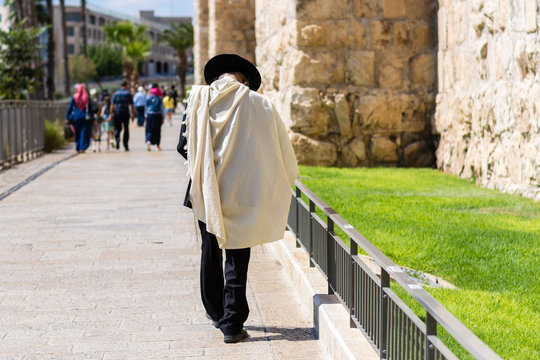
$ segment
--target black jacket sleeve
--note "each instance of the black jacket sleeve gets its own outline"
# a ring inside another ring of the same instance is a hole
[[[186,128],[185,119],[186,121],[186,115],[185,112],[182,119],[182,123],[179,136],[179,141],[177,146],[177,150],[180,155],[185,159],[187,159],[187,151],[185,148],[187,144],[187,140],[185,136]]]
[[[186,130],[186,125],[185,121],[186,119],[186,115],[184,112],[184,115],[182,119],[182,123],[179,136],[179,141],[177,147],[177,151],[183,158],[187,160],[187,151],[186,147],[187,143],[187,140],[184,134],[185,134]],[[186,193],[184,199],[183,205],[189,208],[192,208],[191,202],[189,200],[189,195],[192,182],[190,178],[186,191]]]

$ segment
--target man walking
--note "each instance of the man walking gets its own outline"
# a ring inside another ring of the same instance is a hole
[[[123,80],[121,84],[121,89],[115,92],[112,99],[112,107],[111,111],[114,115],[113,122],[114,120],[114,132],[116,143],[116,149],[119,149],[120,143],[120,134],[123,127],[123,144],[125,151],[129,151],[129,122],[130,116],[133,122],[136,113],[133,100],[133,97],[131,93],[127,88],[127,81]]]
[[[187,159],[190,178],[184,205],[191,207],[198,221],[202,242],[200,281],[202,301],[211,322],[223,332],[225,343],[234,343],[249,337],[243,326],[249,314],[246,292],[247,273],[251,247],[283,238],[291,197],[291,187],[298,174],[296,158],[287,134],[287,130],[278,113],[269,100],[256,92],[261,82],[261,77],[256,67],[248,61],[235,54],[222,54],[214,57],[206,64],[204,73],[207,86],[194,86],[191,90],[177,150]],[[222,262],[222,249],[225,249],[225,271]]]

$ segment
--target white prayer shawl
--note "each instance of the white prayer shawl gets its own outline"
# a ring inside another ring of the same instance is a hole
[[[206,224],[208,232],[215,234],[221,249],[245,248],[278,240],[283,238],[291,197],[291,187],[298,175],[297,161],[285,127],[279,115],[269,100],[233,79],[226,77],[214,82],[209,86],[194,86],[191,91],[186,112],[187,130],[188,169],[192,182],[190,197],[195,217]]]

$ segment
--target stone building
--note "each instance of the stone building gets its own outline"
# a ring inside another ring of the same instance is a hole
[[[87,9],[87,36],[88,46],[107,42],[103,26],[119,21],[130,20],[137,24],[144,24],[148,26],[148,35],[152,41],[150,54],[142,67],[141,75],[150,77],[163,76],[176,76],[176,53],[171,47],[158,41],[158,34],[169,27],[170,22],[191,21],[191,18],[179,17],[173,17],[163,18],[154,16],[153,12],[141,11],[138,19],[131,18],[123,14],[113,13],[109,10],[90,5]],[[66,19],[67,45],[68,55],[81,54],[83,42],[81,10],[80,6],[66,6]],[[57,88],[61,88],[64,80],[63,67],[63,48],[61,18],[61,11],[59,5],[54,5],[54,30],[56,49],[56,68],[55,79]]]
[[[538,122],[538,64],[539,58],[538,5],[536,0],[273,0],[195,0],[195,82],[203,83],[202,69],[207,59],[218,53],[234,52],[255,61],[263,77],[262,91],[272,99],[291,131],[290,135],[300,163],[329,166],[435,166],[466,178],[475,178],[484,185],[539,198],[540,144]]]

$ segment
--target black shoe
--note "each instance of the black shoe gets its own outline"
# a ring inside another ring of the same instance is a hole
[[[207,313],[205,314],[207,319],[211,320],[212,323],[215,328],[219,328],[219,322],[212,319],[210,315]]]
[[[246,330],[242,329],[240,332],[240,333],[233,335],[224,335],[224,342],[227,343],[236,343],[241,341],[249,336]]]

